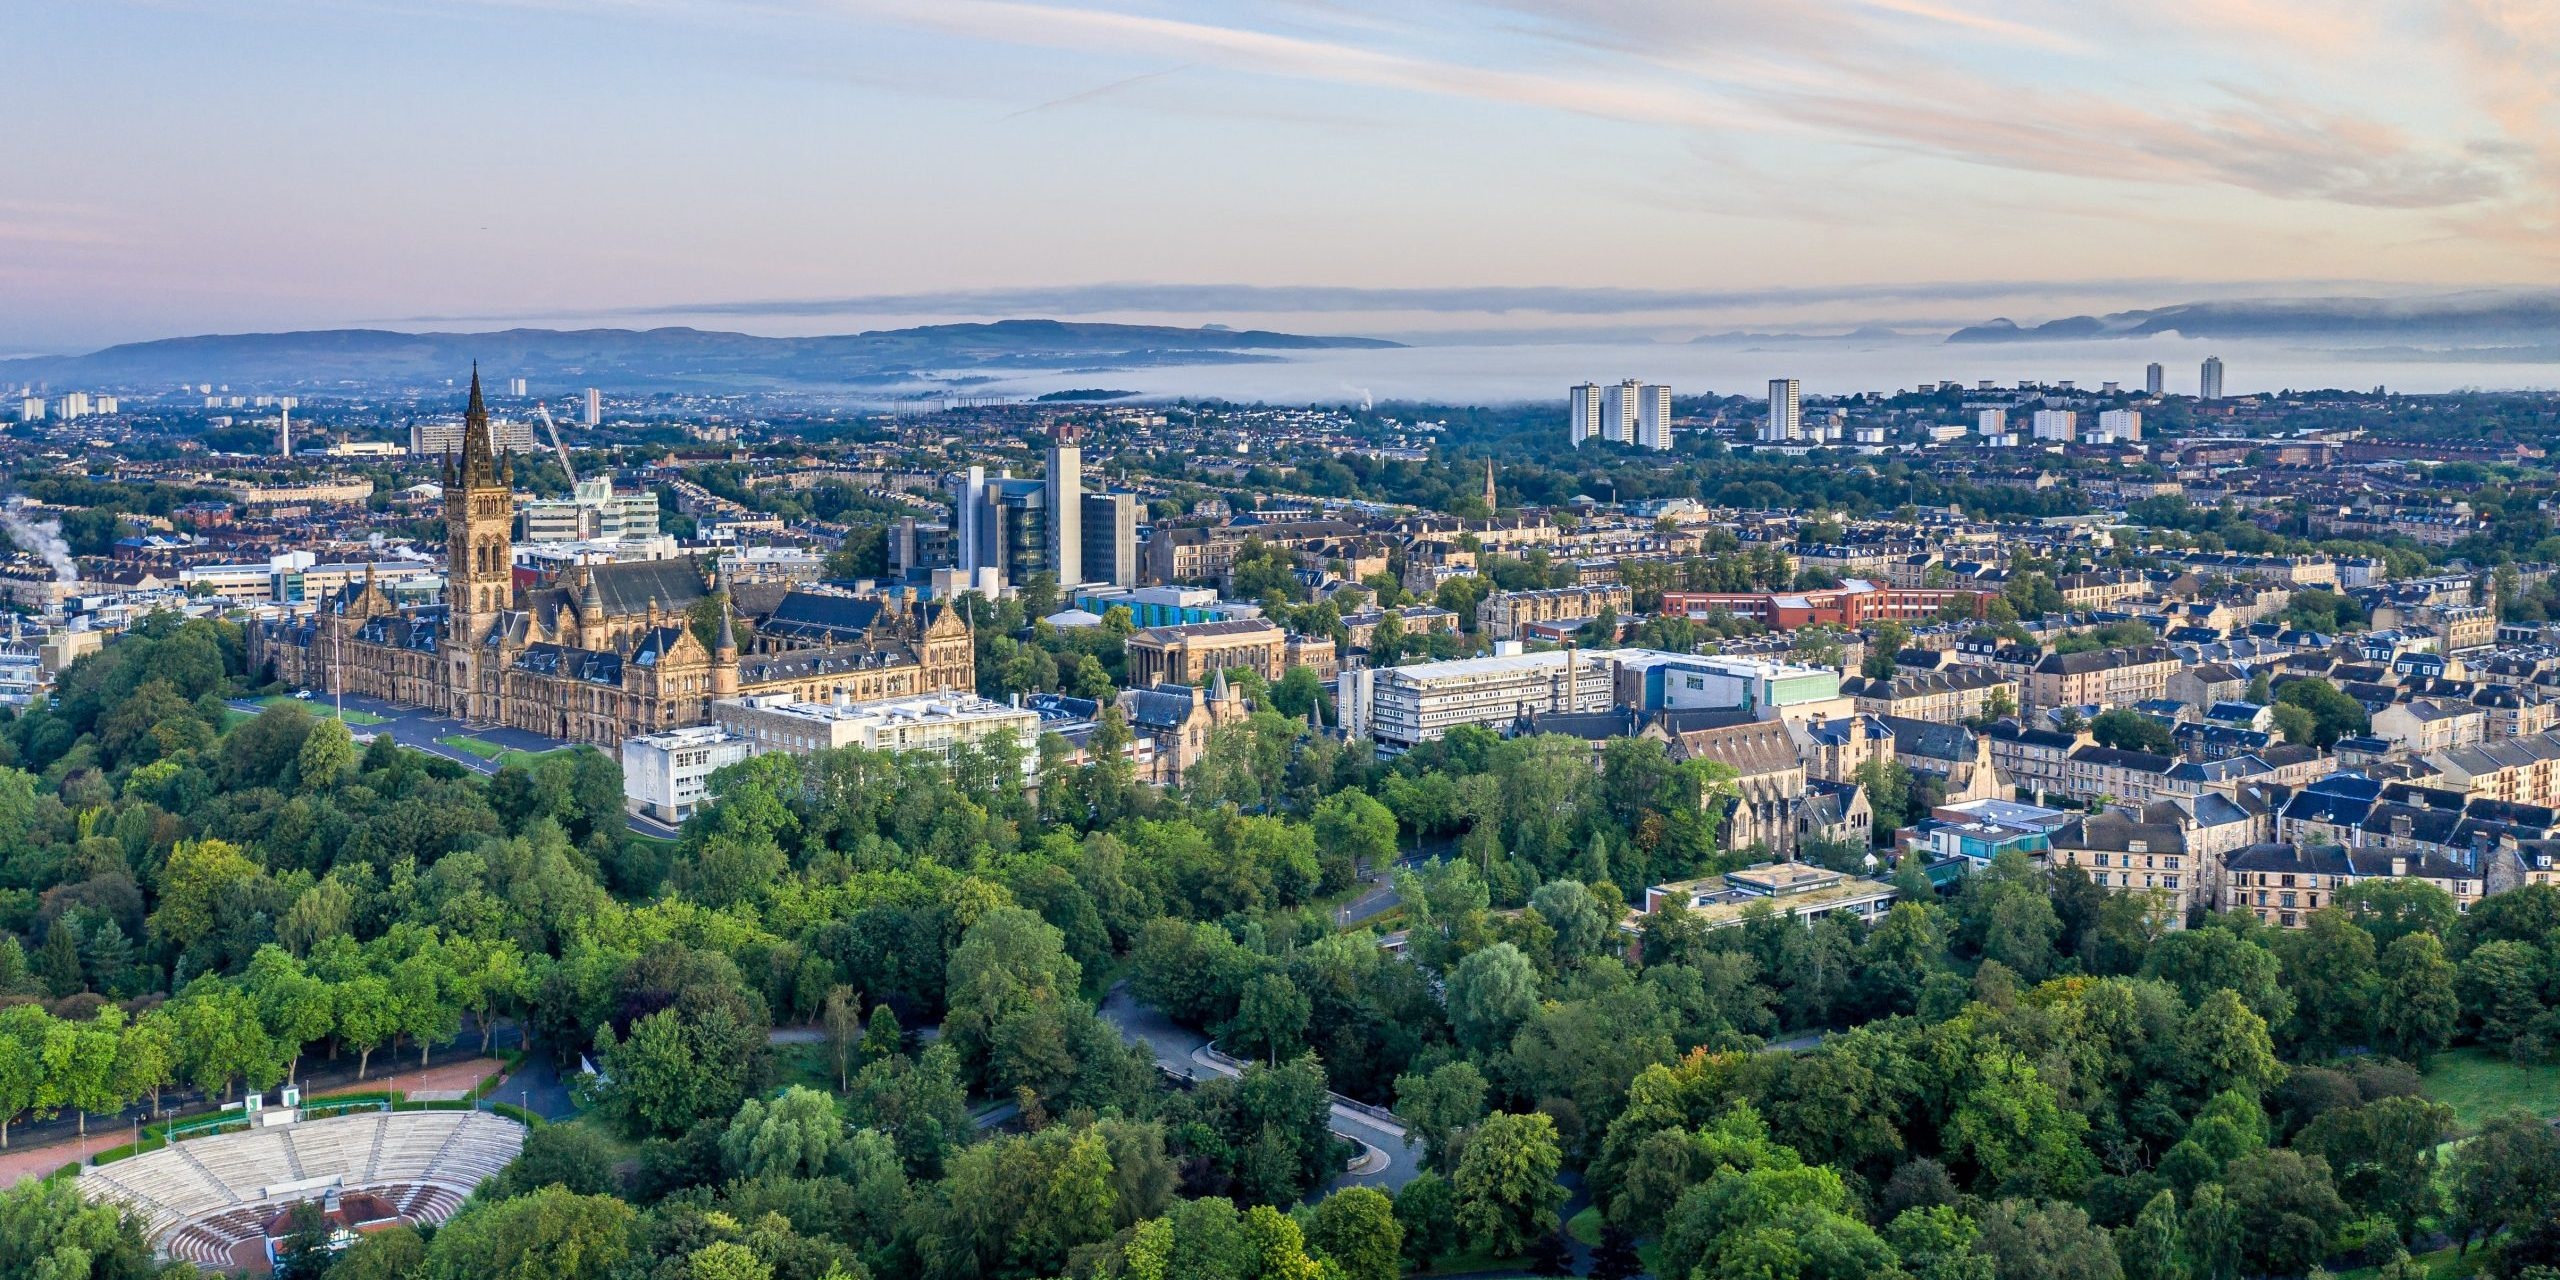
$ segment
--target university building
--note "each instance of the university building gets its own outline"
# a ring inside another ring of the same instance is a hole
[[[950,691],[974,692],[973,639],[957,610],[904,598],[881,610],[858,640],[830,632],[822,645],[742,655],[726,608],[714,645],[705,646],[690,627],[690,610],[715,590],[698,565],[685,559],[584,565],[552,587],[519,587],[513,564],[513,499],[510,457],[492,446],[489,421],[475,370],[459,458],[448,455],[445,472],[446,594],[440,603],[402,607],[371,574],[326,598],[312,614],[252,624],[247,634],[249,664],[301,688],[368,695],[477,723],[501,725],[613,750],[630,737],[706,723],[713,699],[779,693],[812,699],[874,699]]]

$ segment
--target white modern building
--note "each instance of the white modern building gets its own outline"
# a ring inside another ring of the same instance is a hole
[[[1635,442],[1639,447],[1655,450],[1668,450],[1672,443],[1672,391],[1667,384],[1644,384],[1637,388]]]
[[[1800,381],[1796,379],[1771,379],[1768,384],[1768,399],[1767,416],[1758,439],[1764,442],[1787,443],[1797,441],[1802,435]]]
[[[686,821],[707,796],[707,779],[720,768],[747,759],[752,753],[752,741],[715,726],[694,726],[626,739],[621,747],[621,760],[628,808],[671,825]]]
[[[528,389],[527,379],[519,376],[509,379],[508,388],[511,397],[520,399],[526,397]]]
[[[2145,382],[2146,394],[2156,397],[2163,393],[2165,382],[2165,373],[2162,363],[2152,362],[2146,366]]]
[[[609,476],[597,476],[578,479],[571,498],[534,500],[523,505],[523,538],[529,542],[564,542],[652,537],[659,532],[659,497],[655,491],[617,493]]]
[[[409,449],[414,456],[424,457],[460,452],[465,426],[457,419],[449,422],[419,422],[411,424]],[[535,448],[533,428],[530,422],[493,420],[489,427],[492,448],[504,452],[527,453]]]
[[[1569,441],[1572,446],[1578,448],[1590,439],[1605,436],[1603,426],[1605,406],[1602,390],[1597,384],[1586,382],[1569,388]]]
[[[62,397],[56,406],[57,416],[65,420],[73,420],[91,414],[90,396],[82,392],[73,392]]]
[[[2075,439],[2077,416],[2075,412],[2067,410],[2037,410],[2032,417],[2031,435],[2034,440],[2041,441],[2071,442]]]
[[[601,425],[602,415],[601,394],[599,388],[585,388],[582,418],[583,424],[588,427],[595,427]]]
[[[1553,713],[1601,711],[1613,705],[1613,668],[1607,651],[1561,650],[1342,671],[1337,678],[1338,713],[1347,736],[1371,738],[1381,754],[1399,754],[1422,742],[1436,740],[1458,725],[1505,726],[1526,712]]]
[[[1994,408],[1986,408],[1978,411],[1977,415],[1976,430],[1978,435],[1988,438],[2004,436],[2008,433],[2008,415],[2004,409]]]
[[[2135,442],[2141,440],[2142,416],[2140,410],[2124,409],[2113,409],[2100,412],[2095,442],[2113,444]]]
[[[46,415],[46,402],[42,397],[30,396],[22,398],[19,410],[21,422],[33,422],[42,421]]]
[[[2218,356],[2208,356],[2201,364],[2199,398],[2205,400],[2218,400],[2224,396],[2224,364]]]
[[[1037,713],[970,694],[944,693],[866,702],[845,700],[805,701],[785,693],[715,700],[710,709],[713,725],[747,740],[756,754],[778,751],[803,754],[853,746],[876,751],[928,751],[947,758],[955,745],[1011,734],[1021,748],[1026,779],[1034,772],[1040,721]]]

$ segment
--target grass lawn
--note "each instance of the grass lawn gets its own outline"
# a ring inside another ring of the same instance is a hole
[[[509,753],[509,749],[485,740],[459,735],[448,735],[437,738],[438,743],[484,759],[498,759]]]
[[[317,696],[307,700],[294,698],[288,695],[276,695],[258,700],[261,705],[293,704],[301,706],[315,716],[326,718],[337,718],[337,710],[333,704]],[[352,709],[344,712],[344,722],[351,725],[367,726],[385,723],[387,718],[370,713]]]
[[[831,1047],[823,1043],[791,1043],[772,1046],[775,1078],[780,1085],[801,1085],[831,1094],[837,1093],[838,1079],[835,1072]]]
[[[1586,1207],[1565,1223],[1566,1232],[1586,1247],[1597,1247],[1600,1242],[1604,1219],[1598,1207],[1594,1205]]]
[[[2476,1247],[2471,1250],[2468,1257],[2457,1259],[2455,1249],[2449,1246],[2438,1251],[2413,1256],[2412,1261],[2425,1267],[2424,1273],[2432,1280],[2460,1280],[2477,1274],[2488,1256],[2489,1250]],[[2381,1273],[2379,1267],[2363,1267],[2335,1273],[2339,1280],[2377,1280]]]
[[[2465,1132],[2475,1131],[2490,1117],[2512,1106],[2523,1106],[2539,1116],[2550,1117],[2560,1113],[2560,1070],[2547,1066],[2520,1066],[2498,1054],[2473,1047],[2435,1055],[2421,1081],[2424,1095],[2453,1108]]]

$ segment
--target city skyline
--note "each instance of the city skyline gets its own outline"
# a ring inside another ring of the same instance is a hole
[[[1829,0],[1793,6],[1436,0],[1385,17],[1313,0],[1183,5],[890,0],[736,5],[689,1],[37,4],[21,6],[20,128],[0,144],[24,195],[0,199],[0,287],[20,303],[0,325],[0,351],[52,353],[169,334],[350,325],[479,327],[550,321],[818,332],[1010,313],[1255,322],[1338,333],[1539,326],[2021,320],[2239,294],[2339,294],[2560,282],[2543,215],[2560,177],[2560,137],[2539,65],[2549,22],[2491,4],[2152,6]],[[1566,162],[1601,176],[1566,188],[1548,180]]]

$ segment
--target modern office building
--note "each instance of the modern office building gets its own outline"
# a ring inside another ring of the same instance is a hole
[[[2032,416],[2032,438],[2038,441],[2053,441],[2069,443],[2075,438],[2077,416],[2075,412],[2066,410],[2038,410]]]
[[[1381,754],[1398,754],[1422,742],[1440,739],[1451,728],[1463,723],[1498,728],[1512,723],[1525,713],[1572,713],[1605,711],[1613,702],[1613,668],[1605,653],[1568,649],[1376,668],[1345,669],[1337,676],[1337,705],[1344,730],[1351,738],[1372,738]]]
[[[535,500],[526,504],[522,510],[524,539],[529,542],[558,542],[651,537],[659,532],[659,498],[655,491],[616,492],[609,476],[580,478],[570,499]]]
[[[2141,440],[2142,416],[2140,410],[2124,409],[2113,409],[2100,412],[2098,423],[2098,442],[2111,444],[2135,442]]]
[[[1051,564],[1062,589],[1078,585],[1082,580],[1084,561],[1081,531],[1083,518],[1081,451],[1070,428],[1061,428],[1047,453],[1047,498]]]
[[[2008,433],[2008,417],[2005,410],[1996,408],[1986,408],[1977,411],[1977,434],[1987,438],[1998,437]]]
[[[2199,398],[2205,400],[2218,400],[2224,396],[2224,364],[2218,356],[2209,356],[2201,364]]]
[[[1100,492],[1083,494],[1081,524],[1082,558],[1081,584],[1133,587],[1137,584],[1138,568],[1137,528],[1139,523],[1139,500],[1136,494],[1124,492]]]
[[[585,389],[582,419],[584,426],[595,427],[601,425],[602,415],[601,393],[599,389],[592,387]]]
[[[517,398],[524,398],[527,394],[527,380],[522,377],[510,378],[508,386],[510,396]]]
[[[2164,389],[2164,368],[2160,362],[2152,362],[2146,366],[2145,382],[2146,394],[2155,397],[2161,395]]]
[[[707,796],[707,778],[721,767],[747,759],[753,752],[753,741],[715,725],[698,725],[629,738],[620,745],[627,807],[667,825],[678,825],[689,819]]]
[[[715,700],[709,709],[712,725],[749,742],[754,754],[782,751],[797,755],[849,747],[896,752],[927,751],[947,759],[956,746],[1009,735],[1021,751],[1026,779],[1035,766],[1040,719],[1037,713],[964,692],[859,702],[844,698],[805,700],[786,693]]]
[[[1586,382],[1569,388],[1569,438],[1571,445],[1578,448],[1591,438],[1603,436],[1604,397],[1601,388],[1597,384]]]
[[[1771,379],[1768,384],[1768,402],[1767,417],[1761,430],[1760,441],[1776,443],[1794,442],[1802,437],[1800,381],[1796,379]]]
[[[995,590],[1019,586],[1041,572],[1055,574],[1060,588],[1070,589],[1091,578],[1083,533],[1088,509],[1110,524],[1092,563],[1118,574],[1124,553],[1130,567],[1126,583],[1136,581],[1136,497],[1122,494],[1086,495],[1082,490],[1081,451],[1070,436],[1061,436],[1047,452],[1047,476],[1038,479],[986,474],[983,467],[973,465],[949,481],[955,516],[952,540],[961,589]],[[1107,499],[1099,505],[1087,502],[1093,496]]]

